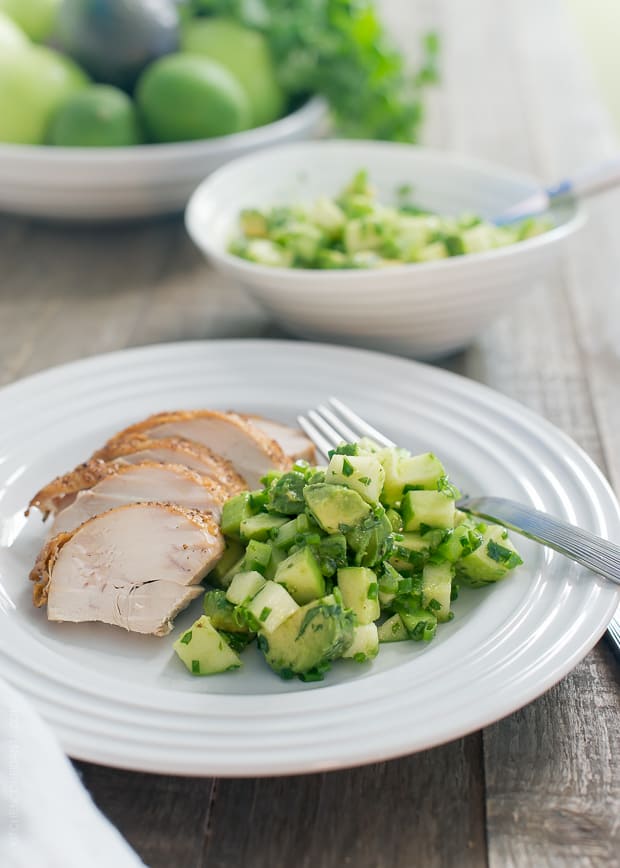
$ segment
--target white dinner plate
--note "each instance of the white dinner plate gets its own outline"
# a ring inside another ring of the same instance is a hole
[[[49,479],[84,459],[113,432],[157,410],[197,407],[234,408],[292,422],[297,414],[335,393],[393,439],[414,451],[433,449],[444,461],[463,492],[503,495],[528,503],[610,538],[620,538],[620,513],[613,493],[595,466],[571,440],[533,413],[482,386],[438,369],[387,356],[331,346],[269,341],[214,341],[157,346],[92,358],[38,374],[0,392],[0,673],[36,705],[72,757],[138,770],[197,775],[253,776],[334,769],[403,755],[459,737],[514,711],[553,685],[581,659],[602,634],[619,601],[616,588],[556,554],[523,540],[516,540],[526,563],[501,584],[486,589],[463,591],[454,605],[455,617],[430,644],[408,642],[385,646],[371,664],[338,661],[321,684],[279,680],[251,648],[244,656],[243,670],[209,678],[192,678],[173,654],[172,641],[200,611],[200,600],[177,620],[176,630],[167,638],[143,637],[101,624],[54,624],[32,605],[28,574],[45,534],[38,514],[25,519],[22,512],[33,492]]]

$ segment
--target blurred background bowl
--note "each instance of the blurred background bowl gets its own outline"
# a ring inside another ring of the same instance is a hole
[[[147,217],[182,211],[191,193],[204,177],[233,159],[270,146],[314,138],[323,133],[327,118],[327,106],[321,98],[315,97],[288,115],[270,124],[230,135],[197,141],[112,148],[77,148],[0,144],[0,211],[46,218],[102,220]]]
[[[311,201],[321,195],[336,196],[357,169],[366,169],[380,203],[394,203],[398,186],[412,185],[415,204],[448,216],[470,211],[489,218],[540,189],[537,179],[459,155],[380,141],[330,141],[288,145],[238,160],[207,178],[193,194],[185,214],[189,235],[217,269],[242,284],[286,330],[301,337],[333,341],[402,353],[420,358],[433,358],[463,348],[492,321],[507,311],[513,299],[539,286],[567,239],[585,222],[581,206],[569,202],[553,210],[555,228],[534,238],[494,250],[425,263],[406,264],[371,270],[317,270],[265,267],[229,254],[228,245],[237,232],[240,210]]]

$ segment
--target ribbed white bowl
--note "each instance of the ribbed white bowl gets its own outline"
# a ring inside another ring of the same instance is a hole
[[[390,267],[382,270],[323,271],[271,268],[250,263],[226,252],[241,209],[311,200],[321,194],[335,195],[359,167],[367,169],[381,201],[392,201],[396,188],[404,183],[412,184],[416,202],[445,215],[471,210],[489,218],[540,189],[535,179],[454,154],[393,143],[354,141],[328,141],[288,145],[240,159],[211,175],[194,193],[186,211],[186,224],[191,237],[216,268],[242,283],[285,328],[298,335],[402,352],[421,357],[438,356],[465,346],[518,296],[540,284],[567,238],[585,222],[583,212],[572,204],[556,211],[557,228],[543,235],[506,248],[434,262]]]
[[[266,147],[315,137],[323,130],[328,109],[322,99],[313,98],[300,108],[278,121],[258,128],[231,135],[198,141],[116,148],[69,148],[0,144],[0,211],[47,218],[108,220],[151,216],[182,211],[192,191],[204,177],[233,159]]]

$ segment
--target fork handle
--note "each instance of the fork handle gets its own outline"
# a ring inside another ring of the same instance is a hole
[[[615,583],[620,584],[620,547],[589,532],[552,517],[545,513],[504,498],[492,497],[482,497],[474,498],[464,497],[457,504],[458,508],[478,517],[502,524],[506,527],[553,549]]]

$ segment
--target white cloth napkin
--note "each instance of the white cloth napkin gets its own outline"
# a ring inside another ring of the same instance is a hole
[[[48,726],[25,700],[0,679],[0,867],[5,868],[110,868],[137,868],[144,864],[115,829],[96,808]]]

